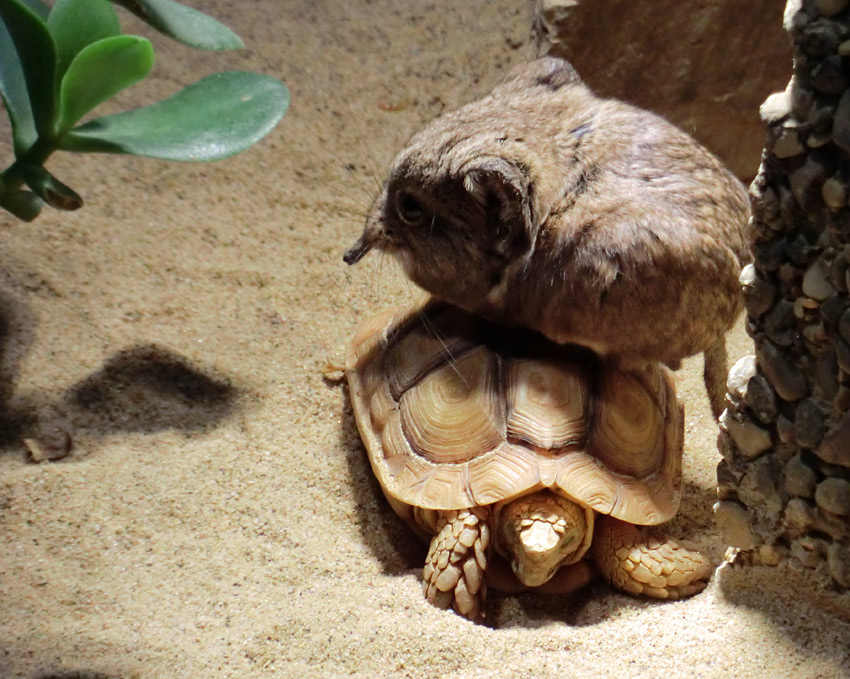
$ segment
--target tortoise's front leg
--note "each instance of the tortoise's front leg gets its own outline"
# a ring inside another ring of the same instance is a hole
[[[599,516],[597,520],[593,543],[591,549],[594,560],[603,576],[614,586],[633,594],[662,599],[678,599],[694,595],[704,589],[713,569],[709,560],[699,552],[681,546],[675,540],[664,538],[659,539],[646,537],[638,527],[607,516]]]
[[[483,607],[486,594],[485,572],[490,538],[490,512],[485,508],[475,508],[440,512],[436,525],[436,533],[432,539],[423,572],[423,592],[429,602],[441,608],[453,607],[456,612],[472,620],[483,617]]]

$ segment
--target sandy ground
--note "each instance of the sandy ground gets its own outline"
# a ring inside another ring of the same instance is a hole
[[[119,99],[123,107],[153,101],[211,71],[246,68],[279,76],[291,88],[294,103],[281,125],[261,145],[228,162],[199,166],[104,156],[55,156],[49,167],[87,199],[87,207],[72,215],[48,211],[30,226],[3,217],[0,282],[5,319],[4,380],[12,394],[5,415],[6,440],[0,454],[0,677],[26,679],[252,677],[850,677],[850,614],[814,605],[820,595],[778,570],[723,567],[706,592],[688,601],[666,604],[638,601],[597,584],[575,598],[492,595],[486,625],[476,625],[424,603],[417,579],[424,551],[386,505],[370,473],[342,387],[324,382],[320,369],[366,314],[411,298],[413,292],[390,263],[371,257],[350,271],[340,257],[356,236],[378,177],[401,142],[424,121],[485,91],[508,66],[527,58],[528,7],[518,0],[407,3],[385,0],[232,3],[223,0],[201,4],[238,31],[248,46],[243,53],[204,55],[155,37],[159,64],[150,80]],[[722,556],[711,522],[716,434],[699,381],[699,365],[691,361],[679,375],[687,410],[686,497],[673,529]],[[61,463],[28,463],[21,442],[37,408],[48,403],[66,409],[74,425],[75,454]],[[735,357],[748,351],[749,341],[740,329],[731,343]],[[145,28],[128,18],[126,29],[145,33]]]

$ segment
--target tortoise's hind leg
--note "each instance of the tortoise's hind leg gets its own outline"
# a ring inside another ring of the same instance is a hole
[[[717,342],[704,352],[704,369],[703,376],[714,420],[719,420],[720,416],[725,408],[726,383],[728,374],[726,342],[725,334]]]
[[[607,516],[599,516],[597,520],[593,543],[591,549],[594,560],[603,576],[614,586],[633,594],[662,599],[676,599],[690,596],[704,590],[713,568],[708,559],[700,553],[682,546],[672,539],[646,537],[638,527]]]
[[[483,606],[486,594],[485,572],[490,538],[489,510],[479,507],[441,512],[436,524],[436,533],[432,539],[423,572],[423,592],[429,602],[441,608],[453,607],[456,612],[472,620],[483,617]]]

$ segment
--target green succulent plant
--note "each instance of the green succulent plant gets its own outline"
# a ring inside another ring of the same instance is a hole
[[[0,0],[0,91],[11,125],[15,161],[0,174],[0,206],[22,220],[32,221],[46,204],[61,210],[75,210],[83,204],[79,195],[44,169],[45,160],[55,151],[115,153],[184,161],[208,161],[229,157],[250,147],[272,130],[288,108],[289,94],[285,86],[271,76],[242,71],[219,73],[202,79],[161,102],[79,123],[88,112],[126,88],[147,77],[154,63],[153,45],[143,37],[122,34],[117,12],[108,0],[57,0],[51,8],[40,0]],[[112,0],[167,36],[192,47],[211,50],[237,49],[245,46],[231,30],[210,17],[172,0]]]

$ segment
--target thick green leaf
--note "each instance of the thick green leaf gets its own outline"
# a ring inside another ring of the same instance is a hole
[[[237,35],[228,28],[211,17],[172,0],[113,0],[111,1],[125,8],[160,32],[188,46],[206,50],[221,50],[242,49],[244,45]]]
[[[60,94],[60,113],[57,127],[60,135],[69,130],[85,114],[120,91],[144,78],[150,72],[154,59],[153,48],[149,41],[137,36],[122,35],[103,39],[87,46],[73,59],[61,83]]]
[[[63,135],[58,142],[60,150],[85,152],[123,153],[171,160],[206,161],[229,157],[246,149],[264,137],[279,121],[289,104],[289,93],[284,85],[270,76],[245,72],[229,72],[206,77],[158,104],[95,119]]]
[[[0,16],[12,41],[0,43],[0,58],[3,62],[3,97],[11,99],[10,115],[14,115],[13,124],[22,128],[15,131],[17,148],[24,146],[28,134],[25,107],[20,100],[19,84],[13,72],[20,73],[25,83],[35,129],[42,136],[52,138],[56,109],[56,89],[55,76],[56,56],[55,45],[45,23],[27,6],[15,0],[0,0]],[[7,63],[12,65],[9,70],[5,67]],[[13,66],[16,60],[20,67]]]
[[[28,191],[16,190],[0,197],[0,206],[21,220],[28,222],[33,221],[39,214],[43,206],[42,201],[35,195]]]
[[[50,13],[47,24],[56,45],[57,53],[57,78],[61,79],[73,59],[83,48],[99,40],[122,34],[117,14],[111,4],[106,0],[57,0]]]
[[[44,22],[46,22],[48,18],[50,10],[49,6],[39,0],[21,0],[21,3],[26,6]]]
[[[9,116],[13,134],[15,156],[21,156],[35,141],[37,136],[22,66],[10,34],[6,28],[5,24],[0,20],[0,93]]]
[[[79,209],[83,204],[82,198],[74,191],[51,175],[45,168],[36,165],[22,164],[20,170],[25,182],[41,200],[56,209],[69,211]]]

